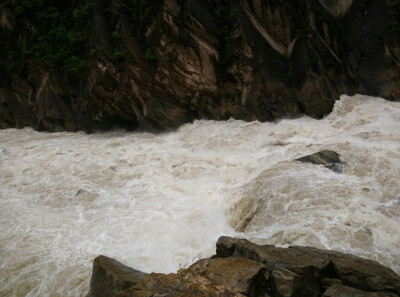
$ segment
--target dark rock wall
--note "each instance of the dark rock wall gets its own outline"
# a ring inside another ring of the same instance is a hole
[[[294,117],[304,114],[319,118],[330,112],[336,99],[342,94],[362,93],[400,101],[400,2],[392,0],[349,0],[345,1],[305,0],[300,1],[280,0],[220,0],[167,0],[147,1],[115,0],[111,1],[91,0],[87,1],[72,1],[68,6],[75,18],[75,30],[84,30],[85,39],[81,39],[82,49],[77,55],[91,66],[86,71],[68,62],[57,61],[44,65],[29,56],[33,51],[25,41],[33,38],[38,20],[34,13],[26,14],[24,19],[17,19],[11,5],[0,4],[1,20],[1,42],[17,49],[17,57],[5,51],[0,55],[0,128],[32,126],[36,130],[60,131],[105,129],[117,126],[130,129],[143,128],[150,131],[159,131],[173,129],[184,123],[200,118],[223,120],[230,118],[267,121],[283,117]],[[75,12],[83,7],[88,8],[87,17],[80,22]],[[13,59],[18,61],[15,68],[10,66]]]

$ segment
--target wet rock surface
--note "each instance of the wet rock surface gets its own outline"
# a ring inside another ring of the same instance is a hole
[[[165,296],[269,296],[273,297],[320,296],[328,297],[341,296],[365,297],[374,296],[391,297],[400,296],[400,277],[390,269],[383,266],[376,262],[347,254],[307,247],[299,247],[279,248],[267,245],[257,245],[246,240],[227,237],[221,237],[217,243],[217,254],[211,258],[199,260],[188,268],[179,270],[176,274],[166,274],[153,273],[146,275],[142,274],[137,278],[133,278],[130,283],[126,281],[126,267],[120,264],[113,266],[112,281],[107,277],[98,277],[98,268],[94,269],[91,284],[91,290],[89,296],[116,296],[120,297]],[[95,258],[94,267],[99,266],[99,258]],[[94,287],[103,289],[95,291]],[[114,285],[124,283],[124,286]]]
[[[341,160],[339,154],[333,151],[329,150],[325,150],[316,153],[299,158],[295,159],[297,161],[314,164],[317,165],[322,165],[327,168],[335,172],[339,173],[343,173],[344,168],[346,164],[346,163]]]
[[[149,131],[175,129],[180,125],[200,118],[223,120],[230,118],[267,121],[283,117],[296,117],[304,114],[318,118],[328,114],[341,94],[361,93],[396,100],[400,100],[399,2],[391,0],[375,1],[358,0],[350,1],[264,1],[254,0],[232,1],[177,1],[169,0],[150,2],[142,1],[139,7],[116,1],[91,0],[88,4],[90,11],[85,24],[91,51],[80,59],[89,56],[90,70],[87,75],[75,79],[63,71],[68,65],[43,66],[23,54],[15,59],[16,67],[9,67],[10,56],[0,55],[0,128],[32,126],[36,130],[61,131],[108,129],[115,126],[130,129],[142,128]],[[13,55],[30,51],[29,43],[36,25],[35,18],[23,20],[20,27],[15,25],[15,12],[0,4],[2,40],[14,48]]]
[[[324,297],[350,297],[354,296],[361,297],[392,297],[399,296],[394,294],[389,293],[375,292],[367,292],[349,287],[341,285],[335,285],[330,287],[326,290],[326,292],[321,296]]]
[[[131,287],[142,281],[146,274],[126,266],[111,258],[101,255],[94,260],[90,287],[90,291],[87,297],[92,297],[101,296],[105,297],[114,296],[119,292]]]

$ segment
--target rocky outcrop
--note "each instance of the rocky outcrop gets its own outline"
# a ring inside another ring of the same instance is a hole
[[[103,297],[114,296],[118,293],[133,286],[142,281],[146,274],[126,266],[111,258],[101,255],[96,258],[93,263],[92,277],[90,284],[90,291],[87,297]]]
[[[227,259],[204,259],[197,262],[187,269],[182,269],[176,274],[168,274],[168,275],[153,273],[145,277],[141,283],[117,295],[118,297],[139,296],[154,296],[158,294],[165,296],[253,296],[257,289],[263,289],[261,283],[257,283],[259,277],[265,273],[264,265],[254,261],[244,258],[233,259],[232,257]]]
[[[379,292],[390,293],[396,295],[400,295],[400,277],[391,270],[373,261],[350,255],[334,251],[329,251],[308,247],[299,247],[279,248],[272,246],[261,246],[242,239],[237,239],[226,237],[221,237],[217,243],[217,257],[225,258],[228,257],[245,257],[263,263],[273,272],[275,269],[287,271],[294,281],[292,291],[300,290],[295,296],[320,296],[324,287],[336,286],[342,283],[346,286],[369,292]],[[311,289],[317,293],[305,293]],[[287,276],[282,279],[288,279]]]
[[[325,293],[321,296],[324,297],[350,297],[354,296],[361,297],[394,297],[399,295],[397,295],[388,293],[376,292],[367,292],[349,287],[335,284],[327,289]]]
[[[65,0],[51,8],[50,4],[30,8],[37,2],[26,1],[18,6],[15,1],[6,1],[0,5],[1,24],[0,85],[0,128],[31,126],[38,130],[81,130],[105,129],[117,126],[132,129],[141,127],[150,131],[173,129],[184,123],[200,118],[222,120],[230,118],[267,121],[282,117],[294,117],[304,114],[319,118],[330,112],[335,101],[342,94],[362,93],[396,100],[400,100],[400,87],[399,2],[391,0],[374,1],[364,0],[334,1],[327,0],[285,1],[269,0],[213,1],[183,0],[132,1],[128,0],[90,0],[71,3]]]
[[[231,296],[310,297],[315,296],[332,297],[336,296],[369,297],[377,296],[388,297],[400,296],[400,277],[391,270],[375,262],[339,252],[322,250],[306,247],[277,248],[273,246],[260,246],[246,240],[222,237],[217,241],[217,254],[211,258],[199,260],[188,268],[179,270],[176,274],[166,274],[152,273],[147,275],[138,283],[133,282],[130,288],[119,291],[115,291],[115,283],[122,282],[115,278],[110,283],[108,279],[97,277],[94,270],[91,283],[91,292],[89,296],[147,297],[154,296]],[[94,294],[93,287],[102,287],[104,294],[98,293]],[[114,270],[114,276],[119,275],[118,271]],[[122,266],[116,266],[121,267],[124,274],[126,268]]]
[[[333,151],[329,150],[325,150],[316,153],[299,158],[295,159],[297,161],[314,164],[317,165],[322,165],[327,168],[337,173],[343,173],[344,168],[346,163],[341,160],[339,154]]]

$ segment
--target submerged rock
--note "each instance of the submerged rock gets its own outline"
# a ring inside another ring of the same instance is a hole
[[[339,173],[343,173],[344,168],[346,163],[341,160],[339,154],[333,151],[329,150],[325,150],[316,153],[299,158],[295,159],[297,161],[314,164],[318,165],[322,165],[327,168],[330,169],[335,172]]]
[[[146,275],[129,268],[111,259],[101,256],[95,259],[89,296],[147,297],[154,296],[233,296],[308,297],[316,296],[331,297],[341,296],[364,297],[372,297],[376,296],[389,297],[400,296],[400,277],[390,269],[383,266],[376,262],[347,254],[308,247],[301,247],[279,248],[268,245],[257,245],[246,240],[227,237],[221,237],[217,243],[217,254],[211,258],[199,260],[188,268],[179,270],[176,274],[165,274],[153,273]]]

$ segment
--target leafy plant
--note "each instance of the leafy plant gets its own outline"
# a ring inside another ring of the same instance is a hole
[[[90,15],[91,11],[91,6],[87,5],[83,5],[85,6],[82,6],[73,10],[73,18],[77,20],[80,20],[85,19]]]
[[[16,14],[16,28],[17,32],[22,32],[23,38],[8,38],[8,42],[12,44],[9,48],[20,48],[21,58],[31,60],[42,67],[51,69],[56,67],[63,66],[73,75],[80,74],[87,74],[90,62],[89,58],[90,44],[90,33],[87,29],[90,27],[92,8],[89,4],[87,4],[71,9],[71,1],[61,0],[57,1],[47,0],[24,1],[12,0],[5,0],[4,5]],[[15,63],[13,61],[9,61],[10,65]],[[12,59],[17,59],[13,54]]]
[[[116,50],[114,53],[114,57],[117,59],[121,59],[125,57],[127,52],[124,50]]]
[[[86,78],[89,73],[91,68],[91,64],[89,61],[83,60],[75,56],[73,56],[69,58],[67,63],[69,71],[77,78]]]
[[[117,31],[113,31],[111,35],[112,35],[112,38],[116,41],[117,41],[121,40],[121,36],[119,32]]]

